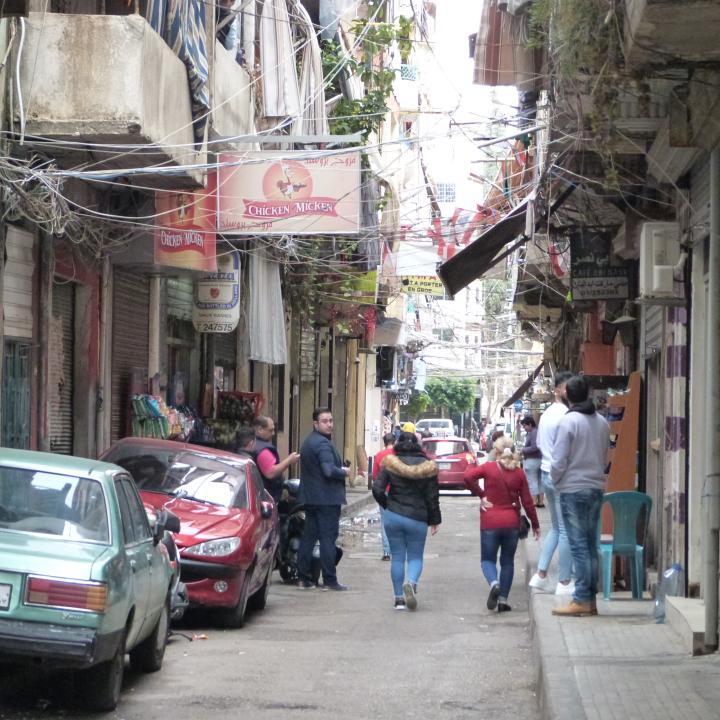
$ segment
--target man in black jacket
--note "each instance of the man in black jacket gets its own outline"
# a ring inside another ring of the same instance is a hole
[[[255,436],[254,457],[258,468],[262,477],[265,488],[272,496],[277,504],[282,494],[282,486],[283,474],[288,467],[296,463],[300,458],[299,452],[291,452],[286,459],[281,461],[279,453],[275,445],[271,442],[275,432],[275,426],[272,418],[265,416],[257,416],[254,421]]]
[[[314,587],[312,579],[312,557],[316,541],[320,542],[320,561],[322,569],[324,589],[345,591],[348,587],[338,582],[336,574],[336,542],[339,532],[339,522],[341,507],[346,502],[345,483],[348,471],[331,442],[333,423],[332,412],[327,408],[317,408],[313,413],[313,430],[303,443],[300,452],[301,497],[305,505],[305,526],[298,553],[299,588],[306,589]]]

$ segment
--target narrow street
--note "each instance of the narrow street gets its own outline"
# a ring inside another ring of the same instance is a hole
[[[208,636],[193,643],[176,634],[168,648],[162,673],[142,676],[127,672],[120,705],[110,717],[130,720],[220,718],[285,718],[293,716],[321,719],[356,718],[455,718],[476,717],[505,719],[512,716],[533,720],[538,717],[534,685],[522,548],[517,555],[516,582],[510,600],[514,612],[500,616],[485,609],[486,588],[480,574],[476,500],[465,496],[442,498],[444,522],[437,536],[429,538],[417,612],[393,611],[388,564],[380,561],[379,525],[365,522],[345,525],[346,552],[339,569],[339,578],[350,585],[349,593],[302,591],[275,581],[266,611],[250,616],[243,630],[219,630],[197,619],[179,629],[186,636]],[[0,719],[51,718],[79,714],[75,704],[47,691],[47,683],[31,682],[1,686]],[[361,520],[376,517],[373,507]]]

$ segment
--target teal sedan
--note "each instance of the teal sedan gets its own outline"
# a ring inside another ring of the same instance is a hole
[[[119,701],[126,652],[133,667],[144,672],[158,671],[162,665],[168,634],[172,570],[165,545],[159,541],[165,531],[179,531],[178,519],[161,512],[153,528],[129,473],[115,465],[80,458],[20,450],[0,449],[0,657],[3,662],[30,664],[51,669],[74,669],[83,676],[77,684],[89,709],[113,710]]]

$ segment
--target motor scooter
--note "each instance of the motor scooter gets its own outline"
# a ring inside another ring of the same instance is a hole
[[[305,507],[300,498],[300,479],[294,478],[284,481],[282,494],[278,506],[280,537],[276,552],[275,565],[279,571],[282,580],[288,583],[298,582],[298,552],[305,525]],[[321,571],[319,542],[316,542],[313,552],[312,570],[313,582],[318,583]],[[344,553],[340,547],[336,547],[336,566]]]

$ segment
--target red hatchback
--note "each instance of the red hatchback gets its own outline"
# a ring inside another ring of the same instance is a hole
[[[441,489],[467,489],[463,480],[464,474],[467,469],[477,464],[477,459],[467,439],[456,437],[432,437],[422,440],[422,446],[428,457],[436,461],[439,469],[438,482]]]
[[[215,608],[222,623],[230,628],[243,626],[247,608],[263,609],[266,604],[279,532],[277,512],[271,497],[264,489],[262,479],[253,461],[249,458],[222,451],[165,440],[140,438],[126,438],[115,443],[100,459],[124,467],[133,477],[145,504],[157,509],[168,509],[180,519],[181,528],[174,538],[180,552],[181,580],[187,585],[190,605]]]

